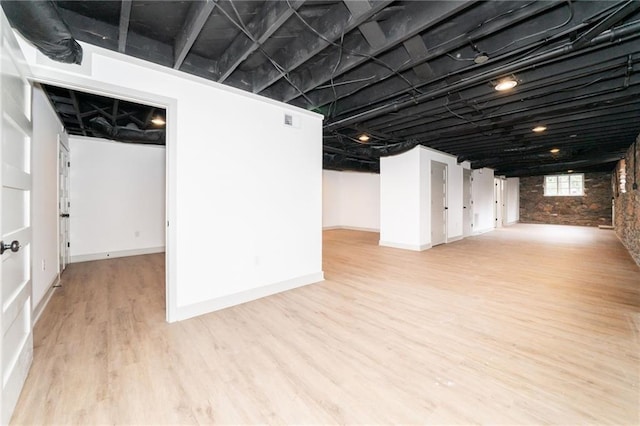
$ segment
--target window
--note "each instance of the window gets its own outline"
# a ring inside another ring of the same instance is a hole
[[[545,176],[544,187],[544,196],[584,196],[584,174],[567,174],[565,175],[549,175]]]
[[[626,193],[626,164],[625,159],[621,159],[623,160],[620,160],[620,165],[618,171],[619,193]]]

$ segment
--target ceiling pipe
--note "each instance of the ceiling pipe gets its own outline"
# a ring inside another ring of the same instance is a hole
[[[394,102],[339,120],[329,123],[323,127],[326,132],[335,130],[411,106],[422,101],[445,95],[453,91],[462,90],[480,82],[487,81],[534,66],[542,62],[552,60],[577,50],[573,44],[568,44],[551,50],[538,56],[521,60],[459,81],[441,89],[436,89],[430,92],[417,95],[407,100]],[[594,46],[608,42],[612,43],[617,39],[640,32],[640,20],[622,27],[604,32],[590,41],[586,46]]]

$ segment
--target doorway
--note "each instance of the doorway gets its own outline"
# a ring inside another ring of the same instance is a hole
[[[446,201],[447,181],[447,165],[433,160],[431,163],[431,245],[434,246],[445,243],[447,238],[447,205]]]
[[[473,211],[472,188],[472,173],[470,169],[463,169],[463,236],[466,237],[471,235],[473,231]]]

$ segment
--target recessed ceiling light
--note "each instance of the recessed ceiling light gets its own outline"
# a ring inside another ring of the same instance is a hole
[[[573,134],[568,137],[573,138],[574,138],[578,136],[577,134]]]
[[[575,171],[571,169],[566,171],[568,172],[566,173],[572,173]]]
[[[559,152],[561,150],[558,148],[554,148],[549,151],[554,154],[555,154]]]
[[[360,134],[362,135],[358,136],[358,140],[362,142],[367,142],[371,139],[370,138],[367,134]]]
[[[165,120],[161,117],[156,117],[152,119],[151,122],[156,125],[163,125],[165,124]]]
[[[547,128],[547,127],[542,125],[538,125],[532,129],[532,131],[537,133],[544,132]]]
[[[495,90],[500,91],[505,91],[513,88],[518,84],[516,80],[512,78],[506,78],[501,80],[495,85]]]

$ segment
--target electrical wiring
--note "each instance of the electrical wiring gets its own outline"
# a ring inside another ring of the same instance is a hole
[[[225,15],[227,19],[243,32],[248,38],[254,42],[259,50],[281,74],[290,85],[296,89],[305,100],[311,104],[313,103],[308,97],[291,79],[287,71],[265,52],[262,46],[248,30],[244,24],[240,15],[233,1],[234,0],[228,0],[233,9],[238,19],[239,23],[234,20],[223,8],[218,6],[219,10]]]
[[[337,87],[340,86],[352,84],[356,83],[369,81],[376,78],[375,76],[371,76],[369,77],[339,82],[334,83],[333,86]],[[322,89],[331,88],[331,85],[327,84],[329,85],[324,85],[316,87],[316,89]]]
[[[338,59],[335,65],[332,70],[330,81],[330,85],[334,96],[333,102],[329,105],[328,114],[330,116],[332,116],[332,108],[337,109],[337,93],[334,82],[334,77],[337,70],[340,64],[342,59],[343,49],[344,35],[345,33],[343,28],[340,40],[340,49],[338,55]]]
[[[558,25],[548,29],[532,34],[526,36],[513,41],[491,52],[488,52],[488,55],[492,55],[509,47],[516,43],[518,43],[529,38],[535,37],[564,27],[570,23],[573,19],[574,15],[574,10],[572,0],[568,0],[566,3],[569,7],[569,17],[562,23]]]
[[[310,30],[323,40],[333,46],[341,48],[348,53],[352,55],[366,58],[382,66],[390,71],[401,79],[415,92],[419,94],[423,94],[420,90],[404,76],[399,72],[381,60],[372,55],[355,51],[338,46],[339,45],[326,37],[310,25],[308,21],[303,17],[299,13],[291,4],[290,0],[286,0],[289,7],[294,15]]]

